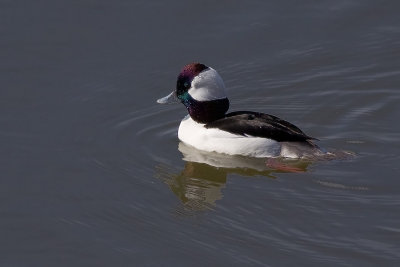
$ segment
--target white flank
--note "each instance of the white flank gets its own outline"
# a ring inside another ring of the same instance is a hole
[[[204,124],[196,123],[188,114],[182,121],[179,127],[178,134],[179,139],[186,144],[203,151],[223,153],[230,155],[239,155],[262,158],[263,157],[275,157],[280,155],[281,147],[280,143],[270,139],[257,137],[249,137],[232,134],[228,132],[217,129],[208,129],[204,127]]]

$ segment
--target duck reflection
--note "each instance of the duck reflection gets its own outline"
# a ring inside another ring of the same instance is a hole
[[[269,159],[251,158],[239,156],[233,156],[215,153],[201,151],[188,146],[180,141],[178,149],[183,155],[183,159],[185,163],[184,169],[179,174],[172,174],[166,171],[158,170],[158,176],[169,186],[171,190],[182,202],[185,208],[191,210],[202,210],[211,209],[216,205],[216,201],[223,198],[222,190],[225,186],[228,174],[235,174],[246,177],[261,176],[275,179],[273,174],[279,172],[305,172],[311,161],[294,160],[286,161],[275,159]]]

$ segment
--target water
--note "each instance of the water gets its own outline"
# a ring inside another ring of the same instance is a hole
[[[0,215],[0,266],[205,266],[322,266],[396,266],[400,259],[399,170],[400,30],[397,1],[333,1],[279,2],[201,1],[197,2],[163,1],[4,1],[0,2],[0,154]],[[174,89],[177,74],[182,66],[197,60],[217,69],[226,82],[232,110],[249,109],[276,115],[297,125],[308,134],[321,140],[317,143],[326,149],[352,151],[357,155],[351,159],[316,162],[297,161],[293,163],[299,172],[284,172],[260,167],[260,162],[247,159],[203,155],[209,162],[195,162],[196,152],[179,143],[176,132],[179,122],[187,113],[182,105],[159,106],[155,101]]]

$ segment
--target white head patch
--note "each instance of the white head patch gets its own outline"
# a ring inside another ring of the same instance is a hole
[[[200,101],[207,101],[226,98],[225,87],[224,83],[222,79],[218,73],[213,69],[209,67],[208,69],[201,72],[192,80],[191,87],[188,92],[195,100]]]

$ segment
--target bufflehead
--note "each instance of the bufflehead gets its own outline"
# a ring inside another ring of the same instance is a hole
[[[274,157],[301,158],[323,153],[312,141],[316,139],[307,135],[293,124],[274,116],[262,113],[249,111],[238,111],[227,113],[229,106],[229,101],[226,95],[224,82],[216,70],[201,63],[192,63],[185,66],[178,76],[176,90],[165,97],[156,101],[162,104],[177,100],[185,105],[189,114],[181,121],[178,132],[178,138],[184,143],[197,149],[209,152],[216,152],[231,155],[239,155],[259,158]]]

